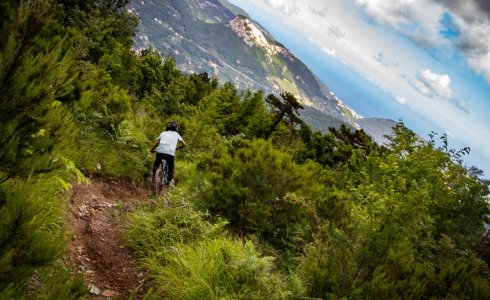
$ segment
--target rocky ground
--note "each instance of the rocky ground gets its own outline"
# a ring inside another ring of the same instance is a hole
[[[148,201],[148,190],[141,186],[119,180],[110,179],[92,178],[90,184],[75,185],[72,191],[70,201],[70,213],[68,217],[68,233],[72,240],[69,244],[66,258],[66,262],[73,272],[83,273],[84,279],[90,290],[87,299],[107,299],[111,298],[128,299],[132,295],[140,299],[148,288],[149,283],[145,271],[139,268],[130,250],[124,244],[123,236],[127,222],[125,216],[127,212],[135,208],[137,204]]]

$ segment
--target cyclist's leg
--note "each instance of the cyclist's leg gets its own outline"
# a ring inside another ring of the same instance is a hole
[[[152,174],[154,175],[156,170],[159,168],[161,163],[164,156],[164,154],[162,153],[158,153],[157,151],[155,160],[153,164],[153,172]]]
[[[166,160],[168,167],[168,181],[169,183],[172,179],[174,174],[174,156],[168,154],[164,154],[164,159]]]

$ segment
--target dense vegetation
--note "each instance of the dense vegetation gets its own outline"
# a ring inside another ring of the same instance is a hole
[[[428,142],[422,142],[400,122],[388,147],[377,146],[363,131],[351,131],[345,127],[330,130],[328,134],[314,132],[297,117],[300,106],[291,94],[265,96],[259,91],[237,91],[232,84],[221,84],[206,74],[186,75],[175,68],[174,60],[150,49],[136,53],[130,50],[137,20],[124,10],[126,0],[38,0],[26,1],[0,0],[0,89],[0,298],[76,299],[87,293],[80,278],[72,278],[60,260],[65,242],[62,222],[66,204],[65,192],[74,183],[86,180],[83,174],[95,173],[143,182],[151,169],[152,157],[148,152],[153,140],[169,120],[176,119],[190,147],[177,157],[177,186],[168,194],[140,208],[129,216],[132,225],[125,238],[153,279],[153,287],[147,298],[196,299],[292,299],[304,297],[370,299],[411,298],[490,299],[489,244],[484,238],[484,223],[489,213],[489,183],[477,168],[464,168],[460,157],[468,151],[449,149],[447,138],[432,134]]]

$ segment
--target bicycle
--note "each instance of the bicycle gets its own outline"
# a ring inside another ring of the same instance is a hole
[[[162,162],[159,168],[155,170],[155,172],[153,176],[153,188],[156,195],[159,195],[162,190],[164,186],[168,184],[168,165],[165,159],[162,159]]]

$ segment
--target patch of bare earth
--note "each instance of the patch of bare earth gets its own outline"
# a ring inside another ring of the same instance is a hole
[[[148,288],[149,283],[145,271],[139,268],[130,250],[126,248],[123,237],[127,225],[125,214],[135,208],[137,204],[148,200],[148,192],[144,187],[120,180],[104,178],[91,178],[91,184],[78,185],[73,188],[70,201],[70,213],[68,219],[68,230],[72,237],[68,247],[66,261],[73,272],[83,273],[84,279],[90,290],[87,299],[106,299],[111,298],[128,299],[132,293],[139,299]]]

